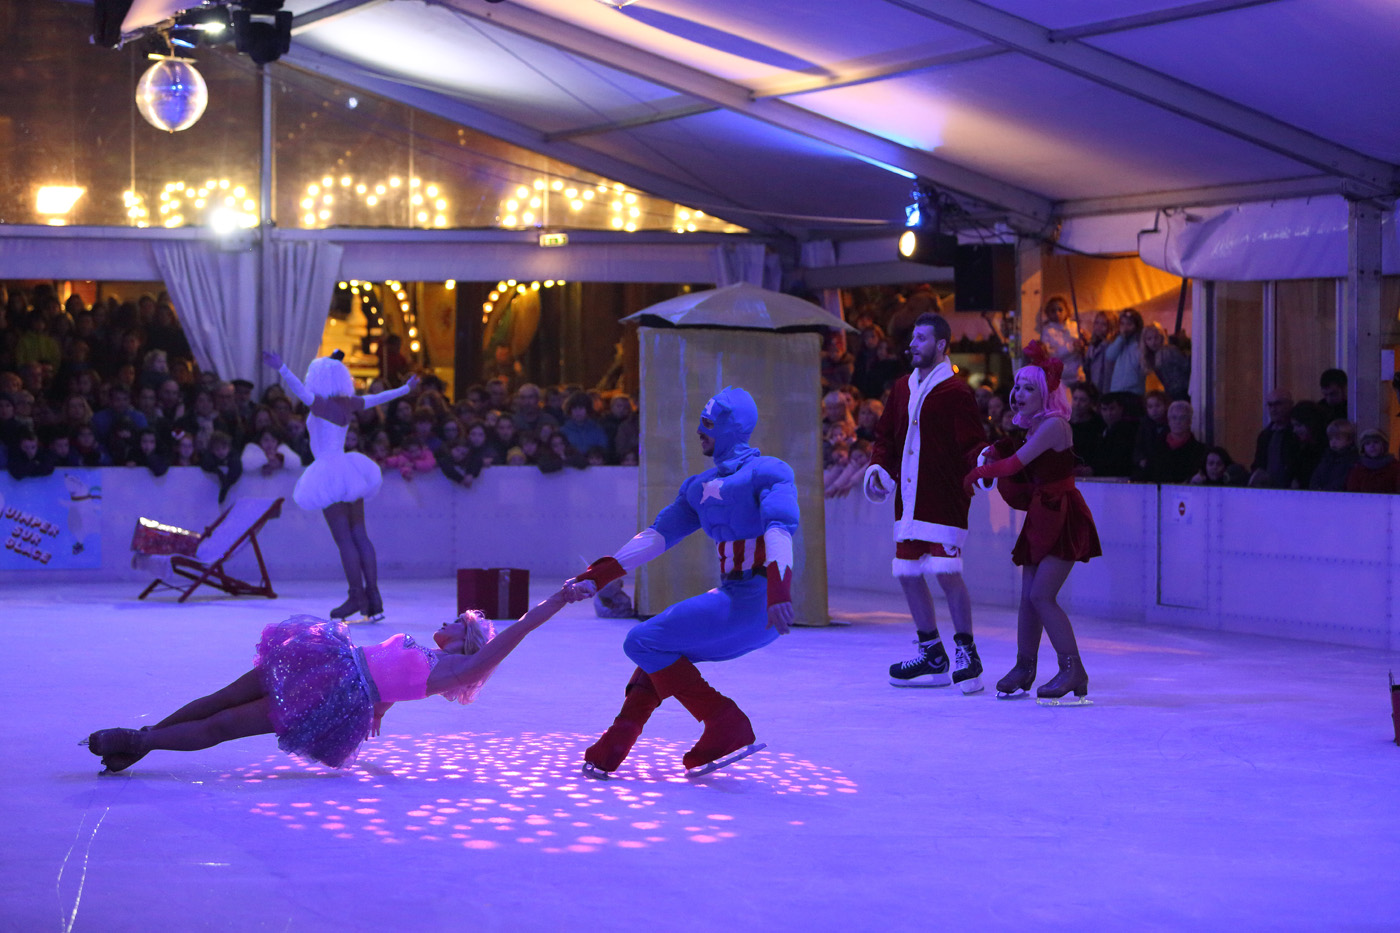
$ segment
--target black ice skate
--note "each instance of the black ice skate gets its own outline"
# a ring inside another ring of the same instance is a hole
[[[996,685],[998,699],[1008,699],[1027,696],[1033,686],[1037,668],[1037,657],[1027,656],[1018,653],[1015,665]]]
[[[1088,678],[1078,654],[1058,654],[1059,670],[1055,677],[1037,689],[1037,704],[1045,706],[1085,706],[1093,704],[1087,696],[1088,688]]]
[[[382,622],[385,617],[382,597],[377,587],[368,587],[366,593],[366,603],[363,621],[370,623]]]
[[[354,617],[361,615],[365,610],[366,605],[365,594],[362,587],[356,586],[350,589],[348,597],[344,603],[330,611],[329,616],[332,620],[354,621]]]
[[[971,634],[955,633],[955,649],[952,678],[952,682],[959,687],[964,696],[980,692],[984,689],[979,677],[983,672],[983,667],[979,657]]]
[[[949,659],[940,639],[925,642],[915,640],[920,649],[918,655],[912,659],[892,665],[889,670],[889,682],[893,685],[903,687],[939,687],[951,685],[952,681],[949,671]]]

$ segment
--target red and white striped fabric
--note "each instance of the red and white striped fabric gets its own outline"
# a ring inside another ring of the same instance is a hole
[[[767,563],[764,540],[760,537],[753,539],[742,539],[731,541],[722,541],[717,543],[717,549],[720,561],[720,571],[721,575],[739,571],[752,570],[763,574]]]

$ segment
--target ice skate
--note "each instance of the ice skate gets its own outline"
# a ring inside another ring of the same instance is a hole
[[[1015,664],[1011,670],[996,683],[997,699],[1007,699],[1028,696],[1036,677],[1037,659],[1033,656],[1026,656],[1018,653]]]
[[[984,670],[971,634],[956,633],[954,637],[955,642],[954,665],[952,680],[965,696],[981,692],[984,688],[980,678]]]
[[[1059,654],[1059,671],[1050,681],[1040,686],[1037,690],[1038,704],[1046,706],[1082,706],[1091,705],[1091,701],[1087,698],[1088,678],[1078,655],[1072,654]]]
[[[626,686],[624,703],[614,722],[586,751],[582,773],[591,779],[606,780],[621,765],[640,736],[646,723],[661,701],[648,673],[637,667]]]
[[[377,586],[370,586],[366,588],[365,607],[360,620],[367,623],[378,623],[384,621],[385,615],[382,597]]]
[[[689,778],[699,777],[713,772],[745,758],[767,747],[767,743],[754,743],[746,746],[716,760],[687,770],[686,775]]]
[[[362,587],[357,585],[350,588],[347,600],[339,606],[330,611],[329,616],[332,620],[350,621],[363,615],[366,608],[365,592]]]
[[[925,642],[916,640],[920,652],[912,659],[892,665],[889,670],[889,684],[901,687],[941,687],[950,685],[953,681],[949,671],[949,660],[940,638]]]
[[[112,728],[95,731],[85,740],[79,743],[87,746],[92,753],[100,757],[107,771],[114,773],[120,772],[144,756],[145,752],[141,747],[141,739],[139,730],[124,728]]]

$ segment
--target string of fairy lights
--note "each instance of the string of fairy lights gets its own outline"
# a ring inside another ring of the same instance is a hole
[[[415,176],[392,175],[372,181],[346,173],[338,176],[327,174],[307,184],[298,202],[297,224],[304,229],[359,225],[443,229],[449,227],[453,207],[442,183]],[[495,225],[506,230],[552,227],[636,232],[643,225],[645,196],[617,182],[577,183],[537,176],[530,184],[521,184],[500,200]],[[121,192],[127,221],[136,227],[205,225],[224,230],[256,227],[259,222],[258,202],[250,186],[228,178],[208,178],[202,182],[185,179],[165,182],[152,205],[146,195],[134,188]],[[739,232],[743,229],[681,205],[670,203],[669,229],[676,233],[706,231]]]

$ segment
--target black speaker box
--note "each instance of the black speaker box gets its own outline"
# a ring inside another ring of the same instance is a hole
[[[954,259],[954,310],[973,312],[1014,310],[1018,304],[1015,246],[1007,244],[958,246]]]

